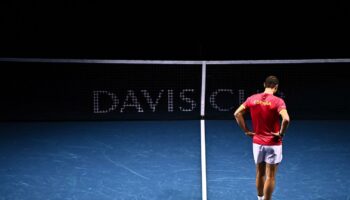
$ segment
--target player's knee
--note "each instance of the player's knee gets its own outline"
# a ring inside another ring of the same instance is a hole
[[[275,174],[267,174],[266,179],[275,180]]]

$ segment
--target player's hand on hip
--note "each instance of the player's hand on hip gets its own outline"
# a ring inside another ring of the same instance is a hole
[[[274,133],[276,132],[272,132],[271,134],[277,137],[283,137],[283,136],[280,132]]]
[[[248,131],[244,133],[246,134],[246,135],[250,137],[252,137],[256,134],[253,132]]]

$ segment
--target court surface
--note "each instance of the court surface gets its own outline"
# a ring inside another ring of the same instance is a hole
[[[200,122],[195,120],[187,121],[120,121],[98,122],[20,122],[0,123],[0,185],[0,200],[54,199],[85,200],[93,199],[142,200],[201,200]],[[284,158],[278,173],[274,199],[285,200],[346,200],[350,199],[349,189],[350,181],[350,133],[350,121],[292,121],[284,141]],[[206,120],[207,178],[209,200],[256,199],[255,182],[255,168],[252,155],[250,139],[243,134],[233,120]]]

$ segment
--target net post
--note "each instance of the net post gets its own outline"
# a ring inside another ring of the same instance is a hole
[[[206,151],[205,132],[205,102],[206,90],[205,92],[206,86],[206,61],[203,61],[202,64],[202,73],[201,92],[201,108],[200,112],[201,120],[200,119],[201,127],[201,162],[202,182],[202,200],[207,200],[207,186],[206,167]]]

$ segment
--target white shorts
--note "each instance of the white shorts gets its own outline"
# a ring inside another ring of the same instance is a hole
[[[282,145],[272,145],[274,146],[262,145],[253,143],[253,152],[255,164],[262,163],[260,162],[265,162],[269,164],[277,164],[281,162],[282,160]]]

